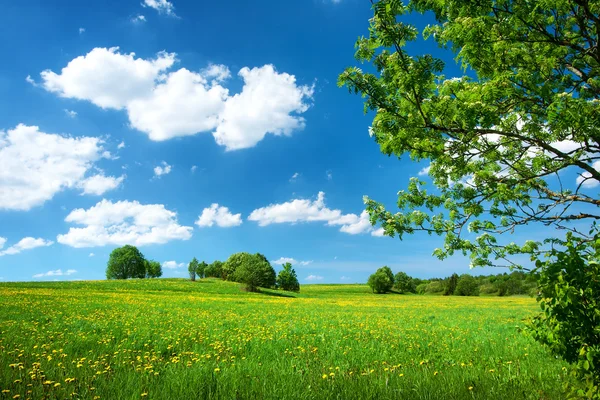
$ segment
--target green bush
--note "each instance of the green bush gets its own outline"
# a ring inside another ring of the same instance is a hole
[[[441,293],[444,291],[444,286],[442,282],[440,281],[433,281],[428,284],[427,285],[425,289],[425,293],[430,293],[434,294]]]
[[[487,283],[480,286],[480,293],[485,294],[497,294],[498,290],[496,286],[490,283]]]
[[[428,285],[427,283],[422,283],[416,286],[416,293],[419,294],[425,294],[426,290],[426,289]]]
[[[479,296],[479,287],[476,279],[468,274],[462,274],[459,279],[456,287],[455,294],[461,296]]]

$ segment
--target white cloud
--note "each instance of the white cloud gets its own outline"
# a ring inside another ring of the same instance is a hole
[[[117,147],[118,149],[122,149],[126,147],[125,142],[123,141],[121,141]]]
[[[418,176],[423,176],[428,175],[431,167],[430,165],[428,166],[423,168],[418,172]]]
[[[41,238],[25,237],[17,243],[12,246],[7,248],[6,250],[0,251],[0,256],[9,255],[14,255],[26,250],[30,250],[39,247],[46,247],[51,245],[54,243],[51,241],[47,241]],[[1,238],[5,241],[0,240],[3,246],[7,239]]]
[[[185,263],[178,263],[175,261],[165,261],[164,263],[163,261],[162,267],[168,269],[174,269],[183,268],[185,265]]]
[[[131,22],[135,24],[143,23],[146,22],[146,17],[143,15],[138,15],[132,18],[131,17]]]
[[[307,281],[320,281],[324,279],[322,276],[316,275],[310,275],[304,279]]]
[[[60,74],[47,70],[41,73],[43,88],[64,97],[90,101],[101,108],[126,109],[131,127],[146,133],[151,140],[159,141],[211,131],[217,143],[231,150],[253,147],[269,133],[278,136],[291,135],[293,131],[303,129],[306,121],[300,115],[309,108],[314,90],[313,86],[300,86],[293,75],[277,72],[271,64],[256,68],[242,68],[238,74],[244,82],[241,92],[231,96],[222,83],[232,75],[226,66],[212,64],[197,73],[184,68],[168,72],[176,61],[174,53],[159,52],[154,59],[136,58],[134,53],[120,54],[117,47],[109,48],[95,48],[87,54],[71,60]],[[29,76],[28,81],[35,83]]]
[[[383,228],[379,228],[377,229],[372,231],[371,234],[373,236],[379,237],[383,237],[384,235],[384,230]]]
[[[317,222],[320,221],[332,226],[341,226],[339,231],[350,234],[357,234],[371,232],[373,229],[369,221],[368,214],[364,210],[359,217],[355,214],[343,214],[340,210],[330,209],[325,205],[325,192],[319,192],[317,199],[313,201],[306,199],[297,199],[287,202],[279,204],[272,204],[268,206],[254,210],[247,219],[256,222],[261,226],[266,226],[271,224],[282,223]]]
[[[297,86],[295,77],[286,73],[278,73],[272,65],[266,65],[260,68],[242,68],[238,74],[244,81],[242,92],[227,99],[224,109],[220,117],[220,122],[213,134],[217,143],[225,146],[227,150],[234,150],[252,147],[262,140],[267,133],[275,135],[290,135],[295,130],[303,129],[305,125],[305,119],[292,113],[300,114],[306,111],[310,105],[304,101],[313,97],[314,88],[307,86]]]
[[[290,179],[290,182],[295,182],[300,175],[301,174],[297,172],[295,173],[294,173]]]
[[[0,130],[0,209],[19,210],[28,210],[49,200],[57,193],[65,189],[80,188],[86,180],[85,175],[93,166],[95,162],[104,157],[110,157],[110,153],[103,150],[101,140],[93,137],[81,137],[77,138],[41,132],[37,126],[27,126],[20,123],[16,128],[5,132]]]
[[[56,270],[52,270],[45,273],[42,273],[34,275],[33,274],[33,278],[51,277],[62,276],[68,276],[77,273],[77,271],[73,269],[69,269],[69,270],[63,272],[60,268]]]
[[[57,236],[57,241],[62,244],[78,248],[128,244],[139,246],[154,244],[163,244],[173,240],[187,240],[192,236],[193,227],[179,225],[176,213],[167,209],[161,204],[153,204],[143,205],[136,201],[119,201],[115,203],[104,199],[89,209],[75,209],[66,217],[65,221],[77,224],[84,225],[84,227],[71,227],[68,232]]]
[[[98,174],[85,179],[79,183],[78,187],[84,190],[82,194],[97,195],[101,195],[108,191],[115,189],[121,185],[125,178],[124,175],[117,178],[116,177],[108,176],[108,177],[103,174]]]
[[[314,262],[312,260],[306,261],[298,261],[293,258],[285,257],[280,257],[279,259],[271,261],[271,263],[276,265],[280,265],[288,263],[295,265],[305,266],[310,264]]]
[[[68,117],[73,118],[75,118],[76,117],[78,113],[77,112],[72,110],[64,109],[64,111]]]
[[[151,140],[160,141],[171,139],[177,137],[194,135],[200,132],[212,131],[219,123],[219,114],[224,110],[225,102],[228,96],[228,90],[217,84],[210,84],[205,76],[185,69],[181,69],[169,74],[165,81],[157,84],[149,95],[139,97],[130,101],[127,107],[131,126],[147,134]]]
[[[2,237],[0,237],[0,248],[1,250],[4,246],[7,240],[6,238]]]
[[[217,203],[213,203],[210,208],[205,208],[202,212],[195,224],[201,227],[211,227],[215,224],[220,227],[229,227],[238,226],[242,224],[241,214],[232,214],[227,207],[221,206]]]
[[[89,257],[94,257],[95,255],[93,252],[89,254]]]
[[[161,166],[156,166],[154,169],[154,173],[155,177],[159,177],[163,175],[169,174],[171,172],[172,166],[171,166],[164,161],[162,161]]]
[[[102,108],[122,109],[132,100],[151,95],[156,81],[163,72],[174,64],[176,55],[163,52],[158,53],[156,59],[146,60],[135,58],[135,53],[125,54],[120,54],[118,46],[112,48],[95,48],[86,55],[77,57],[68,63],[59,75],[47,69],[41,73],[44,88],[63,97],[89,101]]]
[[[576,179],[577,186],[578,185],[580,185],[585,188],[592,188],[597,187],[600,183],[599,181],[591,177],[593,176],[588,172],[582,172]],[[595,170],[600,171],[600,161],[595,161],[592,165],[592,166]]]
[[[78,29],[79,34],[83,34],[86,30],[85,28],[81,27]]]
[[[327,180],[331,181],[333,178],[332,172],[333,171],[330,170],[326,171],[326,176]]]
[[[150,7],[156,10],[160,13],[163,13],[170,16],[176,16],[174,10],[174,5],[170,2],[166,0],[143,0],[145,1],[141,4],[145,7]]]
[[[193,165],[190,169],[191,172],[194,173],[195,173],[196,169],[197,171],[197,166],[195,165]]]

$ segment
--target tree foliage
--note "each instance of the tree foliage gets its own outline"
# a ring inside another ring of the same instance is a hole
[[[224,263],[221,261],[217,260],[210,264],[206,267],[204,272],[206,277],[210,277],[221,278],[223,277],[222,267]]]
[[[395,275],[394,280],[394,285],[393,287],[397,290],[402,293],[416,293],[416,283],[409,275],[404,272],[400,271]]]
[[[456,287],[453,294],[460,296],[478,296],[480,291],[479,286],[475,278],[467,274],[462,274],[459,278],[457,282]]]
[[[444,295],[453,295],[455,292],[458,283],[459,277],[456,273],[453,273],[448,279],[445,286]]]
[[[300,287],[299,282],[295,271],[292,266],[289,262],[282,265],[283,269],[278,272],[276,283],[278,288],[287,291],[300,292]]]
[[[198,268],[199,264],[198,260],[194,257],[190,263],[188,265],[188,270],[190,278],[191,281],[195,281],[196,275]]]
[[[207,266],[208,268],[208,264],[205,262],[203,261],[199,263],[197,268],[196,271],[196,275],[201,279],[205,277]]]
[[[600,2],[585,0],[483,0],[479,1],[429,0],[373,0],[374,17],[370,21],[369,36],[358,39],[356,59],[374,64],[375,73],[364,72],[358,68],[349,68],[340,75],[339,84],[366,97],[365,110],[375,112],[371,133],[384,154],[398,156],[407,154],[415,161],[430,160],[428,173],[436,188],[427,191],[425,182],[415,177],[398,195],[398,212],[391,212],[375,200],[364,197],[372,224],[380,223],[386,235],[400,237],[420,231],[443,236],[445,245],[433,252],[441,260],[457,252],[470,256],[472,266],[502,265],[521,268],[526,255],[533,261],[549,258],[539,265],[541,276],[546,275],[558,289],[546,293],[555,304],[556,316],[540,320],[538,327],[553,332],[555,323],[565,327],[578,326],[581,314],[557,313],[571,304],[560,290],[566,290],[563,282],[577,281],[579,273],[588,274],[595,269],[592,261],[578,264],[582,271],[568,269],[561,275],[542,271],[560,260],[576,263],[595,255],[595,243],[600,237],[594,221],[600,218],[600,199],[588,189],[600,183],[600,54],[598,40],[600,29]],[[406,47],[421,34],[454,54],[465,72],[461,77],[446,77],[444,61],[429,54],[409,54]],[[566,336],[558,335],[553,349],[568,360],[579,359],[579,353],[590,354],[582,341],[569,347]],[[503,238],[527,225],[542,226],[545,242],[528,240],[519,243]],[[406,16],[412,12],[434,14],[436,22],[419,31]],[[590,300],[581,304],[584,316],[592,312]],[[588,281],[580,289],[585,292],[593,283]],[[568,251],[562,246],[566,242],[574,244]],[[597,375],[587,375],[598,386]],[[599,335],[590,330],[582,336]],[[569,357],[559,349],[568,349]]]
[[[147,278],[158,278],[162,276],[162,268],[160,263],[156,261],[152,260],[145,260],[146,279]]]
[[[115,249],[111,252],[107,266],[106,273],[107,279],[118,279],[141,278],[146,278],[146,261],[143,255],[135,246],[126,245]]]
[[[226,264],[233,258],[236,264],[235,269],[232,275],[229,275],[232,280],[242,283],[246,285],[247,290],[252,291],[256,291],[258,287],[270,288],[275,286],[276,276],[274,269],[266,258],[262,254],[258,253],[253,255],[246,253],[237,253],[239,257],[233,257],[237,254],[232,255]]]
[[[383,267],[379,269],[373,274],[369,278],[367,283],[371,288],[374,293],[382,294],[389,292],[392,288],[394,283],[393,279],[393,274],[387,265]]]

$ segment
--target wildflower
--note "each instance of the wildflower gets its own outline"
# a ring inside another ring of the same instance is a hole
[[[215,374],[216,372],[220,372],[220,368],[215,368],[214,370]]]
[[[469,386],[468,389],[470,391],[474,390],[473,389],[473,386]]]
[[[145,397],[149,394],[145,392],[141,394],[141,397]]]
[[[322,377],[322,379],[327,379],[328,375],[327,374],[323,374]]]

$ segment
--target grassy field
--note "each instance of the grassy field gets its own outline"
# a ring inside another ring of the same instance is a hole
[[[301,294],[283,298],[282,292],[245,293],[236,284],[209,279],[198,281],[160,280],[35,283],[0,283],[0,399],[52,399],[56,398],[115,399],[287,399],[562,399],[561,387],[567,376],[566,366],[518,330],[526,319],[539,311],[534,299],[522,297],[487,297],[475,298],[407,295],[375,295],[364,285],[303,285]]]

